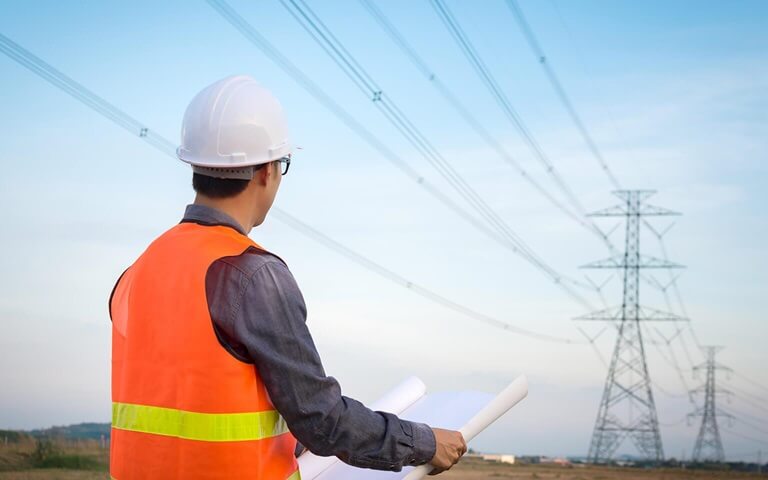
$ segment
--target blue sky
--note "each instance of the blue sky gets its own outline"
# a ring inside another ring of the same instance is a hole
[[[684,213],[666,237],[670,257],[688,267],[679,282],[692,325],[702,343],[726,345],[719,358],[741,375],[726,381],[737,394],[725,408],[751,422],[736,422],[723,437],[727,454],[744,459],[768,443],[767,391],[743,378],[768,386],[764,295],[768,288],[766,163],[768,115],[768,5],[764,2],[552,2],[521,1],[521,6],[553,66],[615,174],[625,187],[658,189],[652,202]],[[230,73],[248,73],[274,91],[286,109],[295,144],[302,146],[278,195],[277,205],[360,253],[414,281],[474,309],[534,331],[583,340],[571,319],[586,312],[540,272],[478,232],[397,171],[201,1],[112,3],[4,2],[0,7],[0,32],[175,143],[186,104],[200,88]],[[166,157],[9,59],[0,55],[0,160],[0,200],[6,221],[0,241],[0,384],[0,427],[24,428],[109,419],[109,326],[105,303],[115,279],[154,237],[176,222],[192,197],[188,167]],[[341,380],[345,393],[370,401],[411,373],[421,376],[432,389],[466,388],[497,390],[521,372],[533,380],[529,399],[476,441],[477,448],[518,453],[585,454],[606,370],[589,346],[545,343],[504,332],[428,302],[333,253],[276,220],[270,219],[250,236],[288,261],[309,306],[309,323],[329,372]],[[539,255],[560,272],[583,279],[579,265],[606,256],[605,248],[580,226],[556,210],[474,134],[400,53],[357,1],[307,2],[371,75],[477,191]],[[611,189],[540,69],[509,11],[502,1],[462,2],[447,2],[536,139],[587,210],[612,206]],[[538,181],[558,196],[558,191],[479,82],[427,1],[376,2],[439,76]],[[293,20],[277,0],[231,3],[256,29],[402,158],[446,192],[449,188]],[[693,407],[681,394],[701,382],[685,375],[685,386],[671,365],[673,355],[684,369],[701,360],[688,331],[671,345],[648,345],[652,378],[671,396],[656,392],[667,456],[690,454],[696,429],[678,421]],[[643,284],[643,303],[666,309],[664,296]],[[613,337],[605,332],[596,343],[603,356],[609,356]],[[621,299],[615,278],[604,291],[610,305]],[[661,255],[654,238],[642,237],[644,252]],[[673,335],[674,326],[660,325],[648,335]],[[612,240],[622,243],[620,228]]]

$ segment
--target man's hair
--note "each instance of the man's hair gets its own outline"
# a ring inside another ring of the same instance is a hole
[[[212,177],[193,172],[193,188],[195,192],[211,198],[216,198],[220,199],[234,197],[245,190],[250,180],[244,179],[231,179]],[[254,176],[257,171],[266,166],[271,166],[277,162],[273,161],[253,166],[254,172]]]
[[[243,179],[233,179],[217,178],[196,173],[193,173],[192,183],[194,191],[207,197],[219,199],[233,197],[244,191],[248,185],[249,180]]]

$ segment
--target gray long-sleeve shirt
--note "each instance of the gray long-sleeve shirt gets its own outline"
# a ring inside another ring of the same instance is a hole
[[[273,403],[298,441],[315,454],[326,456],[335,455],[345,462],[358,467],[399,471],[403,466],[424,464],[431,460],[436,449],[434,434],[427,425],[405,421],[392,414],[372,411],[356,400],[343,396],[338,381],[326,375],[306,322],[306,307],[301,292],[286,265],[279,257],[262,250],[251,248],[241,255],[222,258],[212,264],[206,275],[206,295],[215,332],[222,346],[240,361],[253,363],[261,376]],[[225,225],[245,234],[238,223],[223,212],[202,205],[188,205],[182,221],[208,225]]]

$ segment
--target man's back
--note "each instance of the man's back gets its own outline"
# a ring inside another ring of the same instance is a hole
[[[288,138],[287,123],[278,100],[249,76],[232,76],[209,85],[192,99],[185,114],[177,157],[193,167],[192,185],[197,195],[181,223],[157,240],[118,282],[112,299],[114,424],[111,469],[113,478],[231,478],[282,479],[296,476],[295,441],[284,426],[307,448],[318,455],[333,455],[354,466],[390,470],[429,462],[440,471],[451,467],[467,449],[461,434],[406,421],[386,412],[373,412],[356,400],[343,396],[338,381],[326,375],[306,323],[306,308],[300,291],[286,265],[278,258],[259,249],[247,236],[253,227],[263,224],[291,162],[292,148]]]
[[[141,257],[122,276],[115,289],[111,304],[113,323],[113,423],[111,473],[115,479],[201,476],[207,478],[288,478],[298,469],[294,458],[295,440],[272,404],[263,382],[253,367],[236,359],[221,346],[213,331],[205,293],[205,278],[210,265],[220,258],[239,254],[255,245],[246,237],[229,228],[183,223],[171,229],[151,244]]]

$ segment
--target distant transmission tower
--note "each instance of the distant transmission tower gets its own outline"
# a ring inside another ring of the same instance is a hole
[[[613,257],[588,264],[585,268],[613,268],[623,270],[623,294],[621,306],[598,311],[578,318],[578,320],[616,321],[618,333],[589,449],[588,460],[593,463],[604,463],[610,461],[617,449],[626,438],[631,439],[638,451],[652,461],[661,462],[664,456],[657,415],[646,359],[640,321],[676,321],[685,319],[673,314],[641,306],[639,302],[640,268],[681,268],[680,265],[640,254],[640,224],[648,222],[641,217],[675,215],[679,213],[643,203],[656,192],[647,190],[621,190],[613,193],[624,202],[616,206],[590,214],[599,217],[626,217],[625,252]]]
[[[732,371],[727,367],[715,363],[715,355],[723,347],[707,346],[702,348],[706,354],[706,363],[694,367],[694,371],[706,370],[705,384],[691,392],[703,392],[705,397],[704,406],[691,413],[688,417],[703,417],[695,444],[692,459],[696,462],[723,462],[725,458],[722,442],[717,422],[717,416],[733,418],[732,416],[716,409],[716,393],[731,393],[716,387],[715,371],[719,370]]]

